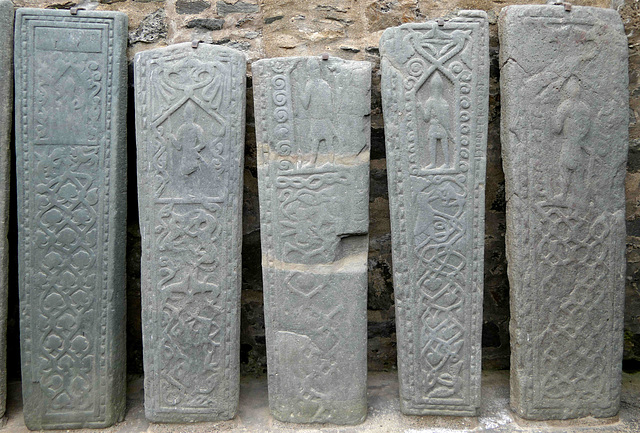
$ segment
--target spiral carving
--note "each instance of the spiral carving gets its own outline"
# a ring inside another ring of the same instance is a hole
[[[277,143],[276,148],[277,153],[281,156],[289,156],[291,153],[292,149],[290,141],[286,140],[282,140]]]
[[[286,107],[279,107],[274,110],[274,116],[275,120],[279,123],[283,123],[287,122],[289,115],[289,113]]]
[[[418,77],[422,75],[424,73],[425,67],[425,63],[422,59],[418,58],[414,58],[408,63],[407,68],[409,74],[414,77]]]

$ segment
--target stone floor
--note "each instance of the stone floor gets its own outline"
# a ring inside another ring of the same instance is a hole
[[[241,382],[239,412],[235,419],[226,422],[189,424],[151,424],[144,419],[142,377],[130,378],[128,393],[128,410],[125,421],[111,428],[99,431],[106,433],[185,433],[240,432],[261,433],[265,432],[344,433],[369,432],[442,433],[483,432],[565,432],[569,433],[586,432],[640,432],[640,373],[623,376],[623,386],[621,410],[618,417],[605,419],[588,418],[569,421],[539,422],[524,421],[508,409],[508,371],[489,371],[483,373],[482,406],[479,417],[422,417],[404,416],[399,411],[397,374],[393,373],[369,373],[369,412],[367,420],[359,426],[341,427],[326,425],[305,425],[281,423],[270,417],[268,409],[266,378],[244,378]],[[20,382],[11,382],[9,386],[8,419],[1,433],[28,433],[23,421],[20,388]],[[96,433],[98,430],[85,430]]]

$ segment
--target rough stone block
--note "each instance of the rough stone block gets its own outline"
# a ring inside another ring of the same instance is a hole
[[[10,159],[10,155],[13,103],[13,43],[14,9],[11,0],[0,0],[0,420],[4,417],[6,405],[6,343],[7,321],[8,273],[7,267],[8,263],[8,242],[7,238],[9,218]]]
[[[157,422],[186,422],[230,419],[235,415],[238,402],[239,374],[239,326],[240,322],[242,181],[246,92],[246,63],[244,55],[232,49],[204,44],[195,49],[188,43],[137,53],[134,64],[135,70],[138,188],[142,244],[142,289],[146,417]]]
[[[502,116],[501,134],[507,205],[507,253],[511,300],[511,406],[521,417],[535,419],[562,419],[586,416],[607,417],[617,414],[620,399],[625,261],[625,211],[624,186],[628,141],[628,64],[627,41],[621,20],[615,10],[573,6],[569,11],[562,6],[511,6],[503,9],[499,18]]]
[[[223,1],[217,1],[217,13],[222,16],[235,13],[253,13],[259,11],[259,7],[257,4],[253,4],[243,1],[239,1],[234,3],[230,3]]]
[[[296,422],[328,422],[338,424],[355,424],[363,421],[367,413],[366,391],[368,206],[370,130],[370,63],[346,61],[333,57],[323,60],[319,57],[292,57],[261,60],[253,64],[263,264],[264,297],[269,381],[269,399],[271,412],[278,420]]]
[[[488,43],[488,26],[485,11],[462,11],[448,21],[407,24],[386,30],[380,42],[383,102],[391,221],[401,409],[404,414],[475,415],[480,404],[484,237],[484,203],[489,72]]]
[[[20,287],[22,378],[25,423],[31,429],[97,428],[109,426],[123,418],[125,409],[125,301],[126,135],[127,63],[126,58],[127,16],[116,12],[79,11],[77,16],[63,10],[19,9],[16,16],[15,51],[16,114],[15,119]]]

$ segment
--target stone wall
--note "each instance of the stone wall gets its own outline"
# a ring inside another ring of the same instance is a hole
[[[82,3],[82,7],[126,12],[129,17],[129,58],[139,51],[195,39],[234,48],[246,53],[251,78],[251,62],[259,59],[280,56],[318,55],[324,52],[347,59],[366,60],[373,63],[372,90],[372,147],[371,151],[369,289],[368,312],[369,328],[368,357],[370,370],[387,370],[395,367],[395,325],[389,216],[383,122],[381,109],[378,41],[384,29],[391,26],[447,15],[458,9],[483,9],[489,14],[491,69],[487,166],[483,364],[484,369],[508,368],[509,362],[509,300],[504,245],[505,219],[504,183],[500,154],[499,123],[500,109],[497,18],[500,8],[513,3],[543,3],[534,1],[450,0],[162,0],[102,0]],[[626,366],[631,369],[640,368],[640,0],[581,0],[575,4],[615,8],[621,13],[629,39],[630,59],[630,143],[627,179],[627,273],[625,355]],[[262,307],[258,194],[252,87],[249,78],[247,93],[247,129],[245,149],[243,244],[243,270],[241,360],[244,373],[260,374],[266,371],[265,335]],[[142,373],[142,352],[140,314],[140,244],[135,177],[135,149],[133,123],[133,100],[130,96],[129,148],[128,301],[128,364],[130,373]],[[9,375],[17,378],[19,370],[19,349],[16,262],[12,262],[13,283],[10,289]],[[63,8],[75,5],[74,1],[54,0],[15,0],[17,6]],[[12,246],[15,246],[15,218],[13,222]]]

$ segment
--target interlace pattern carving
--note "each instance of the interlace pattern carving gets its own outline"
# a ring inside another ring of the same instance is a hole
[[[482,283],[485,154],[486,150],[488,60],[485,51],[487,44],[487,27],[484,15],[464,12],[441,27],[434,22],[403,26],[386,31],[381,41],[383,105],[385,116],[394,253],[394,282],[396,293],[402,408],[405,413],[474,414],[479,403],[479,378]]]
[[[524,418],[555,419],[615,415],[619,405],[625,261],[624,187],[627,141],[627,48],[622,25],[615,11],[584,7],[574,8],[569,16],[560,6],[509,7],[501,17],[501,46],[505,46],[501,76],[505,78],[502,137],[507,197],[507,253],[511,291],[512,407]],[[533,58],[529,55],[534,48],[538,54]]]
[[[241,145],[244,117],[244,59],[232,50],[202,45],[196,51],[185,43],[178,46],[141,53],[136,60],[139,154],[139,188],[141,205],[148,206],[148,211],[141,211],[141,222],[146,239],[143,254],[143,285],[145,342],[146,406],[154,420],[212,420],[232,418],[237,404],[238,380],[237,361],[230,365],[231,358],[237,357],[240,243],[239,239],[242,149]],[[174,418],[181,413],[187,418]]]
[[[358,342],[366,336],[365,298],[366,274],[366,244],[362,243],[368,230],[368,126],[369,66],[347,66],[339,58],[324,62],[318,58],[291,58],[256,62],[254,68],[261,210],[261,226],[264,261],[265,305],[269,367],[270,408],[276,418],[288,421],[350,423],[359,422],[366,413],[365,392],[366,354]]]
[[[38,250],[33,252],[37,265],[31,280],[38,289],[37,304],[40,311],[36,328],[39,334],[34,346],[39,348],[34,365],[34,376],[39,378],[44,393],[50,401],[49,413],[54,414],[69,411],[88,411],[94,409],[95,401],[93,397],[97,355],[100,343],[86,331],[96,326],[93,322],[98,310],[100,300],[96,287],[100,280],[98,272],[102,267],[95,253],[99,239],[99,183],[95,181],[93,174],[99,169],[99,156],[97,148],[85,147],[57,147],[50,152],[37,150],[33,152],[36,165],[33,178],[36,188],[34,221],[38,222],[32,235]]]
[[[123,344],[118,321],[124,294],[123,287],[113,287],[123,283],[123,266],[113,262],[114,253],[121,254],[113,231],[122,229],[124,219],[113,214],[114,207],[122,204],[122,199],[112,196],[112,189],[122,187],[120,180],[111,181],[112,170],[119,170],[122,156],[114,150],[120,144],[111,138],[113,125],[121,110],[120,99],[113,96],[113,87],[121,83],[120,71],[114,70],[121,54],[113,32],[122,30],[125,20],[112,14],[72,17],[57,11],[35,12],[25,9],[17,14],[16,66],[17,132],[20,233],[22,362],[24,376],[25,418],[30,429],[111,425],[121,415],[113,405],[119,398],[124,369],[114,363],[115,358],[109,349]]]

